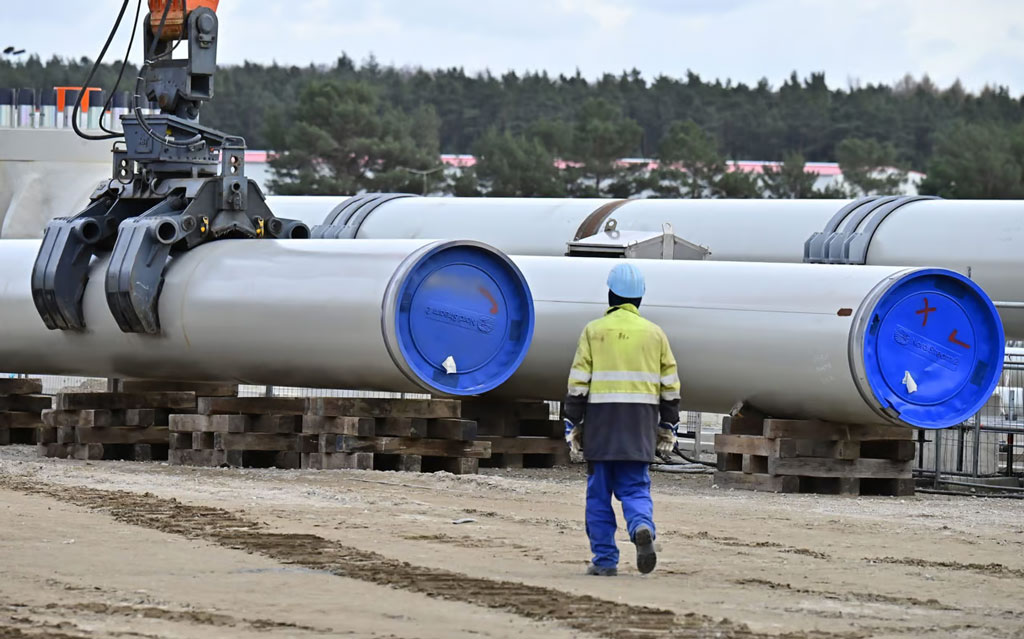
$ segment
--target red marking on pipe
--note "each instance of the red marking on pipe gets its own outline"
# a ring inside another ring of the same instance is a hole
[[[954,329],[948,338],[948,341],[955,344],[963,347],[970,350],[970,345],[961,341],[956,338],[958,330]]]
[[[915,311],[915,314],[923,315],[923,321],[922,326],[927,326],[928,315],[930,312],[934,312],[938,309],[929,306],[927,298],[925,296],[924,301],[924,306],[922,309]]]
[[[492,306],[489,312],[492,315],[496,315],[499,310],[498,303],[488,289],[482,286],[481,285],[478,289],[481,294],[482,294],[491,302]]]

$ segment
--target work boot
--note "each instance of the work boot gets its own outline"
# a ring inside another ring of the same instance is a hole
[[[607,567],[597,566],[592,563],[587,566],[586,575],[612,577],[617,575],[617,568],[613,566]]]
[[[654,543],[654,536],[650,528],[644,524],[635,529],[633,541],[636,547],[637,553],[637,567],[640,573],[645,574],[652,572],[656,566],[657,558]]]

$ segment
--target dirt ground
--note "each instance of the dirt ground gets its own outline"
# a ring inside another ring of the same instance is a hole
[[[423,475],[391,472],[192,469],[156,463],[82,462],[36,458],[31,446],[0,447],[0,639],[106,637],[611,637],[1024,637],[1024,502],[921,495],[911,498],[768,495],[716,489],[709,476],[654,475],[659,568],[647,577],[635,573],[632,548],[622,532],[620,577],[612,579],[583,576],[589,552],[582,521],[583,469],[491,471],[479,476]]]

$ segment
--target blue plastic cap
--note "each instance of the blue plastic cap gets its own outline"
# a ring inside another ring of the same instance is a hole
[[[645,282],[644,277],[639,268],[632,264],[624,263],[615,266],[609,274],[607,282],[609,289],[615,294],[624,298],[642,298],[645,293]]]
[[[927,429],[945,428],[961,423],[975,414],[990,398],[999,381],[1003,361],[1005,338],[1000,317],[988,296],[971,280],[955,272],[943,269],[924,269],[910,273],[891,286],[876,302],[864,332],[863,353],[864,371],[872,392],[887,412],[897,414],[899,419],[909,425]]]
[[[508,379],[520,366],[530,346],[534,328],[534,308],[531,292],[523,275],[509,258],[495,249],[479,242],[460,241],[437,244],[421,255],[407,271],[394,299],[393,318],[398,353],[391,353],[406,374],[433,392],[459,396],[480,394],[493,389]]]

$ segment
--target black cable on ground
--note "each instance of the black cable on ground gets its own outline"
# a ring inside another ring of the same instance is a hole
[[[958,491],[946,490],[941,490],[925,488],[916,488],[916,492],[920,493],[942,495],[965,497],[969,497],[1013,499],[1018,500],[1024,499],[1024,495],[1020,495],[1004,493],[1000,494],[992,493],[970,493]]]
[[[683,454],[677,444],[672,452],[691,464],[698,464],[717,469],[717,463],[705,462],[699,459],[699,452],[697,459],[692,459]],[[695,442],[695,449],[699,450],[700,442]]]

